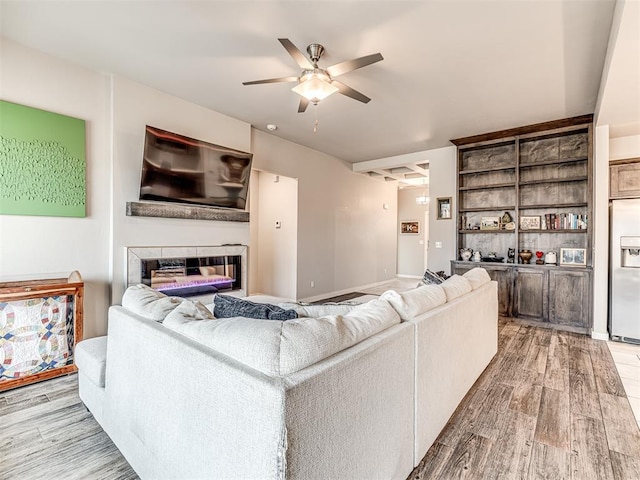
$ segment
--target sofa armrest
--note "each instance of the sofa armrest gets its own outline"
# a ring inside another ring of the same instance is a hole
[[[268,377],[166,328],[162,324],[142,318],[118,306],[110,307],[109,318],[106,381],[105,429],[141,478],[264,478],[278,478],[282,468],[278,458],[283,455],[285,435],[283,431],[284,401],[282,379]]]

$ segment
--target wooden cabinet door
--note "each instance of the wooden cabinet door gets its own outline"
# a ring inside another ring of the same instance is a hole
[[[548,317],[548,270],[528,268],[517,268],[515,283],[515,293],[514,304],[515,316],[522,318],[541,321],[546,321]]]
[[[513,277],[513,267],[495,267],[486,270],[493,281],[494,279],[498,284],[498,307],[499,315],[504,316],[512,316]]]
[[[550,294],[549,303],[549,321],[556,324],[580,327],[590,327],[590,271],[551,270],[549,273],[549,290]]]
[[[480,265],[470,262],[452,263],[452,273],[462,275],[473,268],[480,266],[486,270],[492,280],[498,281],[498,312],[500,316],[512,316],[513,310],[512,306],[513,286],[513,267],[499,264],[493,265],[484,264]]]
[[[635,161],[627,163],[614,164],[610,166],[610,198],[636,198],[640,197],[640,159],[636,159]]]

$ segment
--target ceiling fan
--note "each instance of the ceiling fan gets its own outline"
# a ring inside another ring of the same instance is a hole
[[[302,96],[298,109],[298,113],[304,112],[310,103],[316,104],[333,93],[337,92],[364,103],[368,103],[371,99],[358,91],[335,79],[335,77],[383,60],[383,56],[379,53],[369,55],[338,63],[323,69],[318,67],[317,63],[322,56],[325,50],[321,44],[314,43],[307,46],[308,58],[287,38],[278,38],[280,42],[290,55],[303,70],[299,77],[293,76],[243,82],[243,85],[251,85],[284,82],[299,82],[292,90]]]

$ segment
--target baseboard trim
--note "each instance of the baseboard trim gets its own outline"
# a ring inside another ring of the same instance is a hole
[[[335,297],[341,295],[352,292],[360,291],[364,289],[373,288],[391,281],[395,278],[389,278],[389,279],[369,284],[357,286],[350,287],[348,288],[325,293],[309,297],[298,299],[301,302],[309,303],[314,302],[327,298]],[[400,275],[395,276],[400,278]]]
[[[602,340],[606,341],[610,340],[609,335],[609,334],[605,332],[605,333],[593,331],[591,334],[591,337],[596,340]]]

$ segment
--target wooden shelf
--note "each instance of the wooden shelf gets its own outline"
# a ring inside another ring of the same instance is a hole
[[[461,175],[474,174],[483,173],[487,173],[500,171],[515,170],[515,165],[511,166],[504,166],[494,167],[479,169],[471,169],[458,172]]]
[[[516,231],[514,230],[479,230],[481,229],[471,230],[466,229],[464,230],[459,230],[458,234],[459,233],[466,234],[496,234],[509,233],[513,233]]]
[[[462,208],[458,209],[459,213],[472,212],[485,212],[498,211],[515,210],[515,205],[508,205],[506,206],[484,207]]]
[[[515,183],[501,183],[497,184],[494,184],[479,186],[459,187],[459,191],[482,190],[490,189],[507,188],[515,188]]]
[[[547,160],[534,163],[520,163],[520,169],[525,168],[533,168],[545,166],[550,165],[555,165],[566,164],[577,163],[585,161],[586,162],[589,158],[582,156],[584,157],[577,157],[569,159],[561,159]]]
[[[589,229],[531,229],[527,230],[520,230],[519,233],[531,233],[535,234],[554,233],[587,233]]]
[[[578,177],[574,177],[559,179],[544,179],[527,181],[523,181],[519,182],[519,185],[534,185],[554,183],[566,183],[571,182],[584,181],[588,180],[588,176],[580,176]]]
[[[592,117],[589,115],[459,139],[451,141],[458,147],[457,166],[458,231],[456,249],[465,248],[506,257],[513,251],[517,252],[527,248],[533,251],[558,252],[568,244],[581,250],[587,265],[592,265],[593,228],[519,230],[521,217],[532,215],[540,216],[541,226],[549,213],[581,215],[592,221],[593,130]],[[500,314],[555,328],[589,332],[592,324],[592,273],[588,267],[536,265],[534,256],[531,264],[481,263],[453,261],[451,273],[461,273],[475,266],[484,266],[498,283],[498,310]],[[516,226],[514,230],[474,230],[488,217],[497,217],[508,211]],[[567,223],[560,225],[587,226],[581,223]]]
[[[585,201],[581,203],[575,203],[553,204],[548,204],[528,205],[524,205],[518,206],[519,210],[547,209],[575,208],[581,208],[589,206]]]

